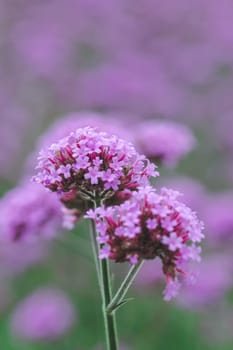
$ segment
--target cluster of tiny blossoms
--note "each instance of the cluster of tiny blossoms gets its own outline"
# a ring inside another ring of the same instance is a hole
[[[102,132],[97,132],[94,128],[88,127],[78,129],[58,142],[53,144],[46,150],[41,151],[38,160],[38,174],[34,177],[34,181],[42,184],[48,189],[54,192],[58,192],[63,203],[70,208],[81,208],[85,211],[83,206],[84,200],[88,201],[98,198],[102,201],[111,198],[111,205],[119,202],[119,198],[125,197],[122,193],[134,191],[140,186],[145,185],[149,177],[159,175],[155,170],[155,166],[148,161],[144,156],[139,155],[131,144],[113,135]],[[118,200],[112,200],[113,196],[118,197]]]
[[[181,277],[185,277],[189,275],[186,270],[189,260],[200,261],[200,253],[201,249],[198,245],[203,237],[202,230],[204,225],[197,218],[195,213],[190,210],[187,206],[177,200],[179,192],[162,188],[159,194],[152,188],[147,186],[132,194],[131,198],[118,206],[112,207],[101,207],[94,210],[89,210],[86,217],[93,219],[96,223],[98,232],[98,240],[101,246],[100,258],[106,258],[121,262],[129,261],[132,265],[143,259],[153,259],[157,257],[161,259],[163,267],[163,271],[167,279],[167,286],[164,292],[164,296],[165,300],[169,300],[176,295],[180,287],[180,283]]]

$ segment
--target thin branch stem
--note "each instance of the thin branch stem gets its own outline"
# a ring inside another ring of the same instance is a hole
[[[81,189],[83,190],[80,190],[80,195],[83,195],[84,199],[88,199],[88,200],[93,202],[95,199],[95,197],[92,192],[86,191],[85,189]]]
[[[95,223],[93,220],[89,220],[90,224],[90,234],[94,259],[97,275],[99,285],[101,294],[102,296],[102,290],[101,275],[100,270],[99,253],[99,246],[96,239],[96,234]]]
[[[115,295],[112,300],[108,305],[107,308],[107,312],[108,314],[112,314],[116,309],[119,305],[119,304],[123,302],[124,298],[128,291],[132,283],[141,267],[143,263],[143,260],[142,260],[137,263],[137,264],[132,266]]]

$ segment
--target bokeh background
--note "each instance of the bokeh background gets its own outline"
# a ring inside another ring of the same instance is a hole
[[[205,239],[198,281],[195,286],[185,288],[177,299],[170,303],[163,302],[161,294],[163,283],[156,262],[147,262],[129,293],[136,298],[118,313],[119,329],[122,349],[146,350],[162,349],[171,350],[230,350],[233,346],[233,167],[233,92],[233,2],[229,0],[175,0],[171,1],[145,0],[33,0],[0,0],[0,190],[2,196],[30,176],[35,153],[43,142],[44,133],[56,123],[63,131],[66,116],[75,115],[76,122],[83,124],[89,114],[98,115],[119,132],[120,122],[123,138],[134,128],[148,120],[169,123],[181,123],[190,128],[196,140],[194,149],[176,164],[161,163],[159,179],[153,184],[157,187],[165,186],[177,189],[184,193],[184,199],[205,222]],[[86,224],[80,221],[73,232],[64,232],[61,240],[42,241],[29,246],[24,244],[0,244],[0,347],[5,350],[87,350],[105,349],[99,295]],[[115,266],[115,284],[119,282],[127,266]],[[39,337],[48,331],[43,318],[47,316],[51,338],[44,340]],[[171,149],[179,141],[172,135],[167,139]],[[38,325],[41,334],[31,334]],[[22,337],[26,326],[30,334]],[[1,209],[0,218],[6,215]],[[42,317],[43,309],[48,313]],[[151,140],[156,144],[157,137]]]

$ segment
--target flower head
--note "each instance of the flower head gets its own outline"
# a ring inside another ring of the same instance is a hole
[[[55,195],[51,195],[41,187],[35,184],[29,184],[23,184],[8,192],[0,201],[0,209],[1,213],[0,218],[0,230],[1,240],[10,242],[15,241],[32,241],[35,239],[40,237],[45,238],[49,238],[57,235],[62,229],[64,215],[62,211],[62,206]],[[67,222],[68,214],[64,214]],[[71,219],[71,214],[68,215]]]
[[[146,121],[140,124],[135,130],[135,143],[138,149],[149,158],[159,161],[163,164],[168,165],[176,165],[181,158],[182,158],[194,148],[195,144],[195,140],[193,135],[189,129],[185,126],[181,124],[173,122]]]
[[[89,200],[96,195],[103,200],[116,197],[116,202],[125,197],[124,192],[128,193],[143,185],[147,181],[149,177],[158,175],[154,167],[144,156],[140,156],[131,144],[115,136],[102,132],[97,132],[94,128],[86,127],[87,128],[78,129],[67,137],[52,145],[45,151],[41,151],[38,161],[38,174],[34,177],[34,181],[42,184],[51,191],[59,193],[61,199],[67,206],[75,208],[78,200]]]
[[[11,329],[15,335],[21,338],[34,341],[43,340],[53,340],[58,338],[66,333],[72,325],[74,321],[74,309],[68,298],[64,295],[62,291],[50,288],[38,290],[28,297],[18,305],[11,318]]]
[[[131,198],[119,206],[105,208],[87,213],[87,217],[91,217],[95,220],[99,234],[102,240],[101,258],[107,258],[115,260],[117,262],[123,262],[127,261],[133,264],[142,259],[149,259],[160,258],[163,266],[163,271],[167,279],[168,284],[164,294],[166,301],[176,294],[179,288],[179,277],[187,273],[183,271],[189,260],[199,261],[200,248],[196,244],[201,242],[203,236],[202,231],[203,227],[202,223],[198,220],[195,213],[185,205],[177,200],[178,192],[164,188],[158,193],[151,187],[140,188],[140,190],[132,194]]]

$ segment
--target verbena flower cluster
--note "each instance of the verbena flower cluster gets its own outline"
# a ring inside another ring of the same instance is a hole
[[[200,261],[200,255],[201,248],[196,244],[200,243],[203,237],[203,224],[197,218],[195,213],[177,199],[179,192],[163,188],[159,194],[152,188],[147,186],[132,194],[132,197],[119,206],[105,208],[101,207],[94,210],[89,210],[86,217],[93,219],[96,223],[99,234],[97,239],[101,245],[100,258],[102,259],[106,258],[121,262],[129,261],[131,264],[135,264],[142,259],[153,259],[157,257],[161,259],[163,267],[163,271],[167,279],[167,286],[164,292],[164,296],[165,300],[169,300],[176,295],[180,286],[180,279],[187,273],[183,270],[189,260]]]
[[[81,207],[81,210],[85,211],[84,201],[92,200],[94,198],[98,198],[101,200],[111,199],[112,204],[117,203],[123,199],[127,198],[129,193],[146,184],[149,177],[158,175],[154,165],[149,162],[144,156],[139,155],[131,144],[113,135],[109,135],[103,132],[97,132],[94,128],[86,127],[87,128],[78,129],[57,143],[52,144],[47,150],[44,150],[40,153],[38,167],[38,174],[34,177],[34,181],[42,184],[48,189],[54,192],[58,192],[63,203],[70,208],[74,208]],[[118,198],[113,199],[114,196]]]
[[[41,187],[34,184],[23,184],[8,192],[0,201],[0,228],[1,240],[10,242],[19,240],[32,241],[40,237],[49,238],[56,236],[60,232],[63,225],[64,218],[63,216],[62,207],[56,196],[52,194],[50,194]],[[73,218],[69,212],[69,216],[65,219],[66,223],[69,228],[72,224]]]
[[[29,296],[18,305],[12,315],[11,320],[11,329],[13,334],[18,337],[26,340],[37,341],[54,340],[64,335],[71,327],[75,319],[74,307],[68,298],[62,291],[51,288],[41,288]]]

